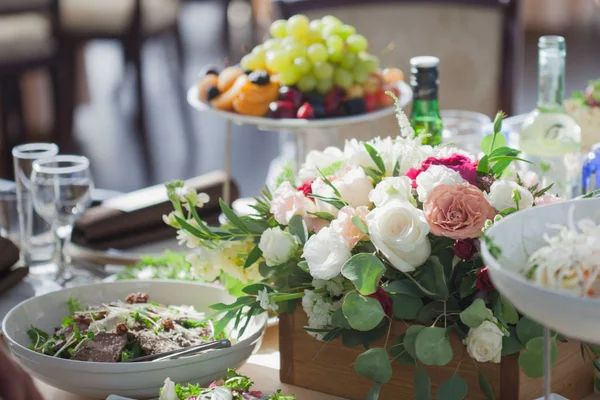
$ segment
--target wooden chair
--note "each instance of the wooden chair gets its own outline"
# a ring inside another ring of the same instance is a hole
[[[183,85],[183,71],[185,59],[183,44],[178,27],[180,5],[178,0],[60,0],[61,28],[70,59],[70,68],[74,69],[75,63],[74,57],[76,48],[88,40],[101,39],[118,40],[122,45],[125,62],[133,64],[136,74],[136,88],[137,110],[135,121],[137,137],[141,147],[147,178],[151,180],[154,176],[154,167],[151,154],[146,117],[147,111],[144,99],[142,57],[142,46],[149,39],[165,37],[173,44],[174,56],[164,60],[169,65],[178,93],[178,98],[185,133],[188,164],[192,162],[195,151],[195,138],[191,112],[185,98],[186,89]],[[73,91],[71,97],[75,96]]]
[[[522,47],[522,34],[519,22],[519,0],[273,0],[275,7],[284,19],[300,12],[314,19],[330,14],[353,26],[370,41],[369,51],[379,56],[382,66],[395,66],[401,68],[408,77],[410,73],[409,61],[412,56],[423,55],[433,55],[440,58],[440,108],[445,109],[463,109],[477,111],[492,116],[500,109],[510,115],[513,111],[513,99]],[[377,132],[373,132],[374,136],[396,134],[397,126],[391,117],[387,124]]]

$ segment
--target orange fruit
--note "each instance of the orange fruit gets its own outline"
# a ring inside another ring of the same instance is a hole
[[[207,93],[210,87],[215,86],[217,86],[218,78],[215,74],[209,74],[204,77],[198,82],[198,94],[200,99],[205,102],[207,101]]]
[[[243,96],[245,100],[256,103],[269,103],[272,101],[277,100],[278,96],[279,84],[272,82],[266,85],[256,85],[250,82],[249,82],[242,88],[242,92],[240,96]]]
[[[402,71],[400,69],[396,68],[386,68],[383,72],[383,78],[386,83],[395,83],[404,79],[404,75]]]
[[[222,110],[231,110],[233,107],[233,102],[235,99],[241,92],[242,87],[248,82],[248,78],[245,74],[238,76],[238,77],[230,88],[214,99],[209,103],[213,107]]]
[[[239,96],[233,100],[233,107],[235,111],[241,114],[246,115],[252,116],[261,117],[266,115],[269,109],[269,102],[263,103],[257,103],[245,101]]]
[[[225,68],[219,75],[218,78],[218,89],[223,93],[229,90],[233,85],[238,77],[245,75],[243,70],[239,67],[235,66]]]

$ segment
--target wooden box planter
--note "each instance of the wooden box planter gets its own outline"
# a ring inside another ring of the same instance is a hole
[[[351,348],[343,346],[340,340],[335,340],[326,345],[306,333],[303,328],[308,324],[307,317],[300,305],[293,314],[280,316],[279,329],[279,337],[281,360],[280,378],[282,382],[354,400],[363,400],[374,383],[357,375],[353,365],[357,356],[365,350],[362,346]],[[459,361],[463,360],[460,366],[459,375],[467,382],[469,389],[466,400],[487,400],[478,385],[478,368],[486,375],[494,391],[496,400],[532,400],[543,396],[543,380],[530,378],[521,373],[518,363],[518,355],[505,356],[500,364],[477,363],[477,368],[456,335],[451,340],[455,359],[449,364],[442,367],[426,367],[431,380],[432,390],[432,398],[436,398],[437,387],[454,373]],[[582,359],[579,343],[572,341],[566,343],[559,343],[559,359],[552,371],[552,391],[572,400],[581,400],[593,391],[593,380],[594,372],[590,361]],[[414,375],[414,368],[393,362],[393,378],[383,386],[380,398],[384,400],[403,400],[414,399],[413,385]],[[407,324],[394,320],[390,342],[407,329]],[[386,339],[382,339],[374,345],[383,346]]]

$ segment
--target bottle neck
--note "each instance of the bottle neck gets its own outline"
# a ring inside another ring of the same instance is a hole
[[[433,99],[416,99],[413,101],[412,114],[414,116],[430,116],[435,117],[439,116],[439,103],[437,98]]]
[[[538,71],[538,91],[537,108],[542,112],[563,112],[564,108],[563,104],[564,96],[565,53],[564,49],[552,48],[539,50]]]

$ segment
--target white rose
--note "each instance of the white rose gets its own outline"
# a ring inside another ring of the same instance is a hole
[[[413,271],[427,260],[431,252],[431,245],[427,236],[429,232],[429,226],[423,211],[418,209],[408,202],[393,200],[381,207],[377,207],[371,211],[367,217],[367,224],[371,240],[375,246],[389,261],[397,269],[404,272]]]
[[[343,154],[348,164],[353,166],[376,167],[372,159],[364,146],[364,142],[356,139],[352,139],[350,140],[346,140]]]
[[[282,230],[278,227],[270,228],[264,231],[260,239],[259,245],[258,245],[268,266],[275,266],[283,264],[291,258],[298,249],[298,244],[295,237],[289,233]]]
[[[365,206],[369,207],[372,203],[369,199],[369,194],[373,188],[372,181],[361,168],[354,167],[331,181],[332,185],[337,189],[342,199],[347,203],[354,208]],[[316,179],[311,186],[312,193],[323,197],[334,198],[338,197],[334,193],[332,188],[321,179]],[[319,211],[328,212],[336,216],[338,211],[335,207],[323,201],[316,199],[316,206]]]
[[[431,165],[427,170],[420,173],[416,178],[418,198],[420,202],[425,202],[428,194],[437,186],[441,184],[450,185],[460,184],[466,182],[458,172],[441,165]]]
[[[517,172],[525,188],[530,188],[538,184],[539,184],[539,178],[538,174],[533,171],[528,170]]]
[[[400,177],[393,177],[385,178],[379,183],[376,186],[369,194],[369,199],[378,207],[379,207],[390,201],[395,199],[415,203],[415,199],[412,195],[412,183],[410,178],[404,176]]]
[[[286,226],[294,215],[302,215],[305,219],[309,218],[309,212],[316,212],[316,207],[313,201],[305,196],[304,193],[298,191],[290,184],[292,183],[286,181],[279,186],[273,194],[273,199],[271,203],[270,210],[277,222]]]
[[[344,155],[340,149],[335,147],[328,147],[322,151],[313,150],[308,153],[305,163],[302,166],[299,171],[298,176],[301,182],[303,182],[320,176],[319,170],[322,170],[336,163],[342,164],[345,160]]]
[[[489,202],[498,212],[508,208],[516,208],[516,203],[514,197],[514,192],[517,191],[520,195],[520,199],[518,203],[519,209],[524,209],[532,207],[534,200],[533,195],[525,188],[512,181],[506,180],[497,180],[490,186],[490,192],[485,194],[486,197]]]
[[[501,359],[503,333],[493,321],[486,320],[477,328],[470,329],[464,343],[470,356],[478,362],[487,362],[500,363]]]
[[[330,280],[339,274],[345,262],[351,257],[351,253],[348,249],[342,237],[337,235],[331,228],[327,227],[322,229],[315,235],[311,236],[304,246],[303,257],[307,262],[311,276],[318,279]]]

